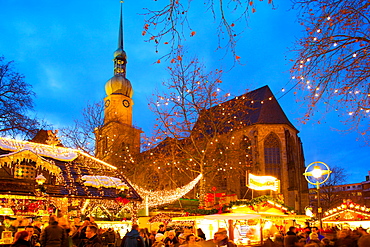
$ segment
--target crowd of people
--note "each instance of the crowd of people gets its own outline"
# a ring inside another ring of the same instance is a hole
[[[49,217],[49,222],[43,228],[41,222],[36,221],[31,224],[28,220],[17,220],[8,225],[7,230],[13,233],[14,240],[11,246],[14,247],[237,247],[228,237],[226,229],[220,229],[214,235],[214,239],[206,240],[205,235],[201,229],[197,229],[194,233],[189,229],[184,231],[167,230],[165,225],[160,225],[158,230],[150,231],[146,228],[141,229],[135,223],[122,239],[118,232],[111,228],[107,229],[100,229],[92,217],[88,217],[80,224],[70,224],[63,217],[59,218],[54,215]]]
[[[361,227],[355,230],[346,229],[335,231],[335,234],[333,234],[329,237],[322,235],[317,227],[308,227],[298,232],[296,227],[291,226],[288,231],[284,234],[279,233],[274,235],[274,239],[268,239],[265,244],[266,247],[370,247],[370,235],[367,230]]]
[[[27,219],[15,220],[11,222],[7,220],[2,226],[1,232],[5,230],[12,232],[14,241],[11,246],[14,247],[93,247],[91,246],[100,247],[120,247],[120,238],[119,233],[114,231],[112,228],[106,229],[100,229],[92,217],[88,217],[80,224],[71,224],[64,218],[53,215],[49,217],[49,221],[47,225],[41,229],[42,223],[38,221],[33,222],[31,225]]]
[[[110,228],[106,229],[100,229],[92,217],[87,217],[81,224],[75,225],[68,224],[64,218],[59,218],[55,216],[50,216],[48,225],[41,229],[41,222],[35,222],[29,225],[19,222],[15,224],[11,224],[8,228],[14,235],[14,241],[11,246],[14,247],[114,247],[236,247],[235,243],[229,239],[225,228],[221,228],[214,234],[213,239],[207,240],[202,230],[198,228],[195,232],[189,229],[181,230],[167,230],[165,225],[160,225],[156,231],[150,231],[146,228],[140,228],[135,223],[122,239],[119,233]],[[345,229],[337,231],[335,235],[330,236],[325,236],[321,234],[317,227],[307,227],[300,231],[292,225],[284,235],[280,232],[275,235],[273,239],[269,238],[264,242],[264,247],[370,247],[370,235],[366,229],[360,227],[355,230]]]
[[[214,238],[206,241],[205,235],[201,229],[197,229],[197,233],[195,234],[190,231],[173,231],[175,230],[166,231],[165,225],[160,225],[158,230],[156,231],[149,232],[148,229],[139,229],[139,225],[133,225],[131,231],[123,238],[122,242],[121,247],[236,247],[236,244],[229,240],[226,229],[221,228],[214,234]]]

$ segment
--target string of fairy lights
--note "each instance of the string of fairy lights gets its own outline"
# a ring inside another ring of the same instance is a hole
[[[199,174],[196,178],[186,185],[176,189],[169,190],[153,191],[147,190],[136,185],[132,183],[131,184],[134,188],[145,200],[144,204],[142,206],[147,205],[145,206],[152,207],[167,204],[177,200],[185,195],[192,190],[202,177],[202,174]]]
[[[353,64],[359,64],[358,59],[364,56],[360,52],[366,53],[367,42],[358,37],[352,37],[352,41],[348,42],[342,32],[344,28],[340,30],[339,39],[335,39],[333,26],[338,22],[342,22],[342,13],[338,13],[331,17],[332,12],[324,18],[320,18],[318,24],[313,28],[307,27],[308,36],[306,42],[311,42],[310,47],[314,47],[312,52],[309,57],[297,60],[294,69],[300,74],[291,77],[292,81],[297,81],[288,90],[282,89],[284,93],[281,98],[299,85],[310,92],[313,98],[313,102],[320,100],[324,93],[331,94],[336,97],[344,97],[346,102],[354,102],[345,108],[349,117],[359,113],[370,113],[369,105],[370,93],[365,91],[367,87],[365,87],[361,90],[362,80],[365,75],[361,74],[357,79],[354,74],[350,75],[350,72],[355,73],[351,68],[360,68],[360,65],[353,67]],[[309,73],[314,77],[315,72],[310,69],[316,68],[308,65],[320,57],[326,55],[325,61],[331,60],[336,61],[333,66],[336,68],[340,65],[344,67],[337,70],[339,71],[331,72],[332,68],[328,62],[329,67],[324,69],[318,68],[316,72],[320,74],[331,73],[347,73],[343,76],[335,76],[339,82],[331,86],[321,85],[319,80],[316,86],[313,78],[308,78]],[[330,104],[329,97],[323,103],[338,111],[339,107]],[[348,80],[345,85],[340,85],[340,80]],[[331,54],[339,57],[332,59]],[[344,54],[347,47],[349,54]],[[319,51],[316,55],[315,48]],[[357,81],[353,84],[351,80]],[[347,30],[352,30],[348,26]],[[356,26],[356,30],[360,29]],[[351,38],[350,34],[347,38]],[[342,52],[338,52],[341,48]],[[340,107],[342,110],[345,107]],[[346,63],[348,61],[348,67]]]
[[[197,165],[197,161],[193,158],[184,159],[179,157],[176,161],[167,162],[160,158],[155,151],[149,151],[145,153],[149,156],[145,158],[146,162],[152,159],[151,164],[159,170],[165,170],[161,173],[165,172],[166,168],[172,165],[180,172],[186,170],[190,171],[194,169]],[[138,162],[134,156],[130,154],[130,148],[126,146],[122,153],[113,153],[114,150],[107,150],[104,152],[110,152],[115,155],[123,158],[124,163],[134,165]],[[251,99],[244,95],[241,96],[237,96],[234,100],[239,100],[242,102],[249,101],[250,104],[255,105],[259,103],[261,105],[268,101],[274,100],[273,96],[261,100]],[[228,150],[238,149],[239,140],[236,136],[231,136],[230,143],[225,146],[224,149],[219,151],[219,155],[225,155]],[[228,170],[232,170],[236,168],[230,163],[226,161],[223,165],[219,167],[215,167],[216,158],[210,161],[213,169],[224,172]],[[228,112],[228,107],[222,107],[224,105],[222,103],[217,105],[222,108],[222,111],[226,117],[235,120],[238,116],[231,116],[230,112]],[[240,126],[230,129],[230,132],[244,127],[248,124],[242,121],[238,121]],[[120,138],[116,136],[112,137],[106,136],[107,140],[113,142],[117,141]],[[164,106],[168,106],[168,104],[172,100],[163,97],[159,99],[165,102]],[[210,145],[216,145],[220,141],[216,138],[210,142]],[[202,155],[206,155],[206,150],[201,150]],[[152,143],[148,142],[148,146],[156,147]],[[250,152],[246,153],[246,157],[250,156]],[[178,96],[172,99],[173,100],[178,100]],[[219,162],[221,160],[217,160],[217,165],[220,165]],[[250,150],[251,146],[250,144],[247,148]],[[201,165],[207,165],[207,162],[205,162]],[[145,193],[142,189],[140,194]],[[193,163],[193,167],[188,165]],[[158,142],[162,139],[157,139]],[[239,166],[241,163],[239,161]],[[246,137],[243,137],[244,140]],[[160,192],[162,195],[164,194]]]

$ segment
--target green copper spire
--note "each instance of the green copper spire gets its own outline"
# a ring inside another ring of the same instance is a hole
[[[123,48],[124,43],[123,40],[123,24],[122,9],[123,1],[120,1],[121,5],[120,20],[119,30],[118,43],[118,49],[122,49],[123,50],[124,46]]]
[[[126,77],[126,70],[127,58],[126,53],[123,48],[124,48],[123,33],[123,1],[120,1],[121,3],[120,22],[119,26],[118,47],[114,54],[114,76],[109,80],[107,82],[105,86],[105,90],[107,95],[116,94],[122,94],[130,98],[131,98],[133,94],[133,90],[130,81]]]

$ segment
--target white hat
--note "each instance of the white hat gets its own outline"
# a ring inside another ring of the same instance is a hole
[[[162,233],[157,233],[155,236],[156,241],[160,241],[163,240],[164,236]]]

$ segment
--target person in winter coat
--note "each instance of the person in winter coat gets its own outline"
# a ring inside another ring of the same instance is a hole
[[[289,231],[288,231],[286,236],[284,238],[284,247],[295,247],[298,242],[298,238],[296,234],[296,227],[292,226],[290,228],[289,226]]]
[[[115,246],[116,236],[116,235],[113,229],[112,228],[108,228],[108,230],[102,234],[102,237],[104,244],[108,246],[109,247],[113,247]]]
[[[94,225],[89,225],[88,227],[87,225],[86,231],[85,231],[87,239],[83,241],[80,245],[82,247],[103,247],[102,241],[98,235],[98,228]]]
[[[186,244],[183,246],[188,247],[200,247],[201,245],[196,242],[196,236],[194,234],[190,234],[186,236]]]
[[[137,224],[133,224],[135,225],[132,225],[132,230],[126,234],[122,240],[121,247],[144,247],[144,241],[142,237],[140,236],[139,231],[139,227]]]
[[[148,235],[146,229],[140,229],[139,232],[140,235],[143,239],[144,243],[144,247],[151,247],[152,245],[152,244],[151,240],[150,240]]]
[[[49,221],[49,225],[45,228],[42,231],[40,238],[40,242],[42,247],[64,247],[68,246],[67,237],[66,232],[64,228],[58,225],[58,221],[56,220],[56,216],[50,216]]]
[[[236,244],[230,240],[229,239],[227,235],[227,230],[224,228],[220,228],[214,235],[214,240],[213,240],[217,245],[219,247],[223,246],[230,247],[236,247]]]
[[[11,246],[12,247],[30,247],[30,243],[27,239],[29,235],[30,234],[26,231],[20,231],[15,234],[15,240]]]
[[[163,242],[164,242],[166,247],[178,247],[180,245],[178,240],[176,236],[175,237],[175,232],[173,231],[169,231],[167,236],[164,240]]]

